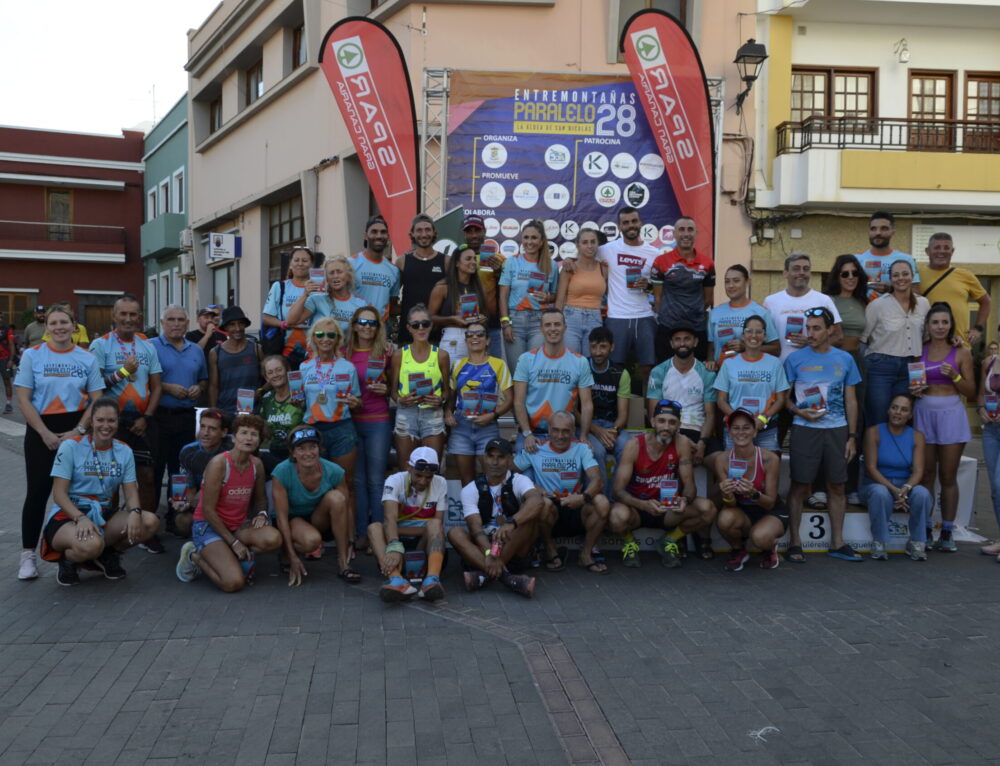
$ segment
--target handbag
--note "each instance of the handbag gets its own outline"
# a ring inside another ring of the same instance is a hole
[[[285,331],[278,327],[264,327],[261,333],[261,349],[264,356],[277,355],[281,355],[285,345]],[[285,291],[285,280],[281,280],[278,305],[282,315],[284,312],[283,300]]]

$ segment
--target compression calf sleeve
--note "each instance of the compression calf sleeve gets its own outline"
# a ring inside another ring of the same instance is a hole
[[[428,566],[428,575],[434,575],[439,576],[443,565],[443,552],[431,552],[427,554]]]

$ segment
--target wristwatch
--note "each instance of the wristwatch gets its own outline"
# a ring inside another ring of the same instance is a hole
[[[530,430],[522,430],[521,435],[525,438],[526,438],[533,435],[533,432]]]
[[[79,424],[77,425],[76,425],[74,430],[76,430],[79,434],[84,435],[86,435],[87,431],[87,429],[83,426]]]

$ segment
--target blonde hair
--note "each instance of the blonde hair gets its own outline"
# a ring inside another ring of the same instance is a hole
[[[355,289],[355,275],[353,267],[347,257],[342,254],[336,254],[327,257],[323,265],[324,273],[328,273],[329,269],[333,264],[338,263],[342,264],[345,271],[348,290],[353,296]],[[332,297],[332,289],[329,279],[327,279],[327,293]]]
[[[362,313],[369,312],[374,315],[377,323],[375,336],[373,340],[369,354],[370,359],[382,359],[386,354],[388,344],[385,325],[377,309],[369,304],[357,309],[352,316],[350,326],[349,337],[346,343],[345,356],[349,359],[359,348],[357,340],[357,331],[355,323]]]
[[[313,356],[318,356],[318,350],[316,346],[315,334],[318,330],[323,331],[330,335],[334,330],[337,340],[335,344],[335,355],[339,355],[344,344],[344,340],[343,331],[339,323],[335,318],[327,316],[319,319],[313,324],[309,331],[308,338],[308,344]]]
[[[547,275],[551,273],[553,267],[551,249],[545,231],[544,223],[540,220],[536,219],[532,219],[525,224],[522,230],[529,227],[538,231],[540,236],[540,246],[537,258],[537,263],[539,270]]]

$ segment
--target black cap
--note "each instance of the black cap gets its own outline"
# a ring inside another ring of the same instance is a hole
[[[485,446],[484,452],[487,452],[492,449],[498,450],[507,455],[513,455],[513,449],[509,440],[498,438],[493,438]]]

